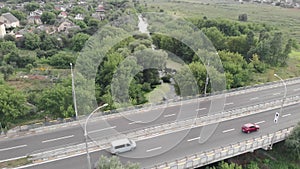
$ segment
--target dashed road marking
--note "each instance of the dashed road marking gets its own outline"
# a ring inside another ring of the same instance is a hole
[[[28,145],[21,145],[17,146],[11,147],[0,149],[0,153],[2,151],[5,151],[15,149],[26,147]]]
[[[253,97],[255,98],[250,98],[250,101],[259,99],[259,97]]]
[[[196,109],[196,111],[199,111],[207,109],[208,108],[198,108],[200,109]]]
[[[282,117],[286,117],[292,115],[290,114],[284,114],[286,115],[282,115]]]
[[[149,152],[161,149],[163,147],[158,147],[151,149],[145,151],[148,152]]]
[[[266,122],[264,121],[260,121],[258,122],[254,123],[256,124],[260,124]]]
[[[168,114],[163,116],[166,118],[167,117],[175,116],[177,114]]]
[[[225,103],[225,106],[231,105],[235,103],[231,102],[229,103]]]
[[[142,121],[134,121],[127,124],[129,124],[132,125],[130,124],[142,123]]]
[[[200,137],[195,137],[197,138],[194,138],[187,140],[188,142],[200,139]]]
[[[46,143],[56,141],[65,139],[74,137],[74,135],[68,135],[70,136],[66,136],[52,139],[42,141],[42,143]]]
[[[236,129],[233,128],[231,129],[230,129],[222,131],[224,133],[231,132],[229,131],[234,131]]]
[[[103,128],[105,129],[94,130],[87,133],[90,134],[102,131],[116,128],[116,126],[111,126],[113,127]]]

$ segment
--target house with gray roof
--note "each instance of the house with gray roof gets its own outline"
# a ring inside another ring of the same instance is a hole
[[[5,27],[5,28],[18,27],[19,27],[20,24],[18,19],[13,15],[10,13],[3,13],[0,17],[0,22],[4,23]]]

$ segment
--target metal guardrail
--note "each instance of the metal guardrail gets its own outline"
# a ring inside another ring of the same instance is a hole
[[[172,122],[153,126],[142,129],[133,130],[122,133],[117,135],[113,135],[103,138],[99,141],[96,141],[88,143],[89,149],[96,149],[100,150],[109,148],[109,143],[114,140],[122,138],[130,138],[134,140],[142,140],[151,137],[165,134],[179,131],[197,127],[220,122],[236,118],[250,115],[273,109],[280,108],[282,100],[274,100],[266,103],[238,109],[234,110],[230,110],[226,112],[223,112],[208,116],[205,116],[193,119],[188,119],[181,121]],[[31,160],[36,161],[42,161],[61,156],[65,156],[76,153],[85,151],[85,144],[82,143],[78,145],[68,146],[63,145],[64,147],[53,150],[41,150],[42,152],[35,152],[30,154]],[[295,104],[300,103],[300,97],[298,96],[286,98],[284,106],[287,106]]]
[[[239,142],[222,147],[190,155],[170,161],[144,168],[145,169],[187,169],[199,167],[203,166],[219,161],[233,157],[242,154],[249,152],[253,152],[255,150],[262,148],[267,148],[270,144],[282,141],[287,138],[292,131],[294,127],[290,127],[276,132],[247,140],[245,141]]]

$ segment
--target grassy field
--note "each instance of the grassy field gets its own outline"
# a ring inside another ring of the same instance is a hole
[[[300,9],[291,9],[274,6],[265,4],[249,3],[240,4],[240,3],[233,0],[180,0],[176,1],[172,0],[146,0],[145,2],[149,10],[152,11],[158,12],[162,10],[166,13],[176,16],[181,17],[187,18],[194,17],[199,17],[201,18],[205,16],[209,19],[210,18],[221,18],[226,19],[233,20],[237,21],[239,14],[247,14],[248,18],[248,22],[263,23],[268,25],[277,27],[281,31],[285,33],[289,37],[294,37],[300,44]]]

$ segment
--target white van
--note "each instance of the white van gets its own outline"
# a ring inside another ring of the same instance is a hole
[[[111,147],[110,152],[113,154],[117,154],[133,150],[136,146],[136,143],[132,140],[126,138],[124,139],[116,140],[111,142]]]

